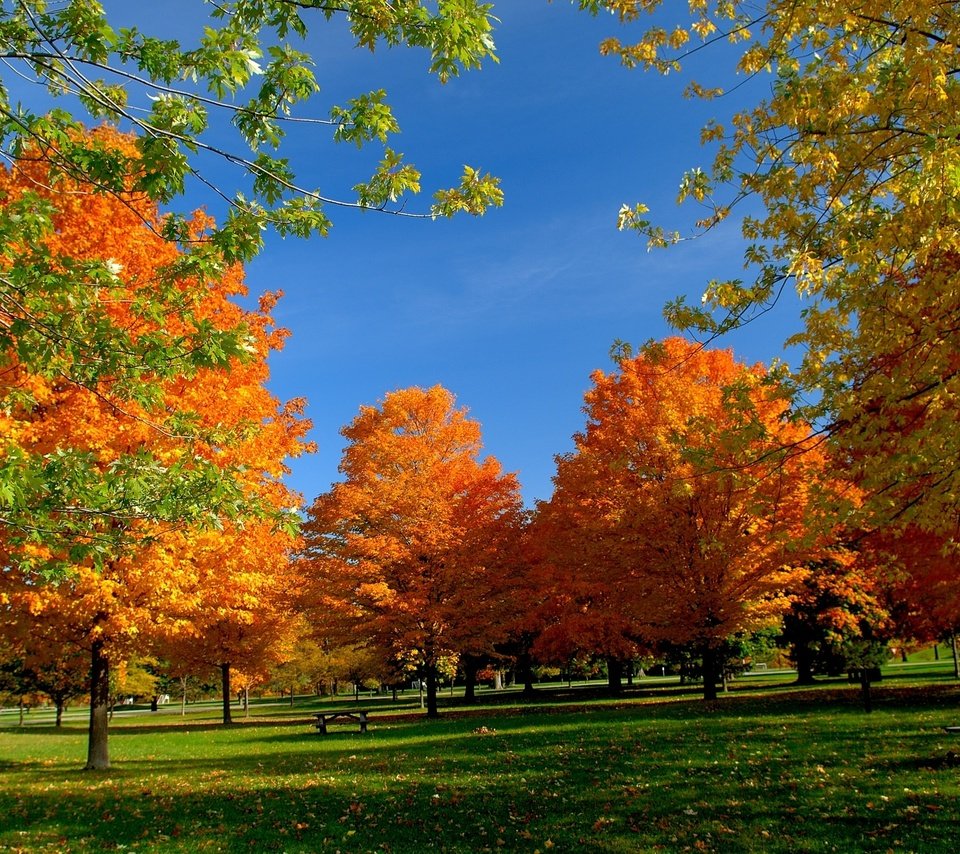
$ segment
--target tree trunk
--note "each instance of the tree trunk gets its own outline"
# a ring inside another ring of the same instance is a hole
[[[227,725],[232,724],[231,698],[232,698],[230,682],[231,678],[230,667],[230,663],[224,663],[220,665],[221,675],[222,699],[222,724]]]
[[[249,687],[245,686],[243,689],[243,699],[244,717],[249,717]]]
[[[88,737],[88,753],[85,770],[95,770],[106,769],[110,767],[108,748],[109,677],[109,662],[103,651],[103,639],[98,639],[93,642],[91,653],[90,690],[90,711]]]
[[[479,659],[469,656],[464,656],[463,663],[465,682],[464,701],[468,703],[473,703],[476,699],[476,694],[477,676],[480,665]]]
[[[295,685],[291,683],[290,690],[290,706],[292,707],[294,706],[295,690]]]
[[[954,667],[954,674],[955,678],[960,679],[960,658],[958,658],[958,649],[957,638],[955,634],[952,634],[950,638]]]
[[[433,663],[426,665],[426,676],[427,688],[426,695],[427,717],[436,719],[439,715],[437,701],[437,672],[436,667]]]
[[[717,687],[717,682],[719,667],[719,657],[717,649],[708,646],[703,649],[702,660],[703,690],[703,697],[704,701],[714,701],[718,698]]]
[[[181,689],[181,716],[184,717],[185,715],[185,709],[187,693],[187,677],[185,676],[180,677]]]
[[[62,725],[62,720],[65,707],[65,702],[62,697],[57,697],[55,700],[55,711],[56,709],[55,726],[59,729]]]
[[[934,658],[935,662],[940,660],[939,651],[939,646],[936,642],[933,648]]]
[[[502,672],[499,668],[495,670],[494,685],[494,690],[498,691],[503,689],[503,679]]]
[[[634,663],[632,659],[626,662],[625,669],[627,684],[628,687],[632,687],[634,683]]]
[[[532,662],[529,650],[525,650],[517,657],[517,669],[518,681],[523,680],[523,689],[522,694],[527,697],[533,696],[535,692],[533,681]]]
[[[151,712],[157,712],[159,703],[159,696],[154,694],[151,700],[150,707]]]
[[[865,712],[869,713],[872,712],[871,681],[869,668],[864,667],[860,669],[861,696],[863,701]]]
[[[607,657],[607,667],[608,685],[609,691],[613,694],[622,694],[623,663],[619,658]]]
[[[808,642],[804,641],[795,644],[793,652],[797,671],[797,684],[802,685],[810,685],[815,683],[813,668],[813,654]]]

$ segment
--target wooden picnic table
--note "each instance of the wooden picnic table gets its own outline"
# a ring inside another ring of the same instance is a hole
[[[320,734],[327,734],[327,725],[331,723],[347,721],[359,723],[359,733],[367,733],[368,712],[359,710],[353,712],[347,711],[319,713],[314,716],[316,720],[314,724]]]

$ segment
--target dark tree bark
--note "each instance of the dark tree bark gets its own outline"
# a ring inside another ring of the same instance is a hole
[[[426,692],[427,718],[435,718],[439,717],[437,701],[437,692],[438,682],[436,665],[431,663],[426,666]]]
[[[814,684],[813,653],[809,643],[805,641],[803,642],[798,642],[794,645],[793,656],[797,671],[797,684],[804,685],[809,685]]]
[[[623,687],[622,683],[623,677],[623,664],[622,660],[608,656],[607,661],[607,667],[608,687],[611,693],[616,694],[622,693]]]
[[[517,657],[517,681],[522,681],[524,686],[522,692],[524,696],[531,697],[534,693],[532,659],[528,649],[524,649]]]
[[[231,700],[232,696],[231,691],[231,667],[229,663],[223,663],[220,665],[221,675],[222,699],[222,724],[227,725],[232,723],[232,719]]]
[[[864,710],[868,713],[872,712],[871,677],[870,668],[864,667],[859,670],[860,677],[861,695],[864,706]]]
[[[110,768],[108,745],[109,677],[109,662],[104,652],[104,643],[102,639],[98,639],[93,642],[91,650],[90,691],[90,712],[88,738],[88,752],[85,770],[98,770]]]
[[[704,701],[713,701],[718,698],[717,683],[719,672],[719,653],[717,649],[709,646],[703,648],[702,661],[703,691],[703,697]]]
[[[463,660],[463,665],[465,681],[464,701],[470,703],[475,702],[476,698],[477,675],[479,671],[481,662],[479,658],[469,655],[464,655]]]

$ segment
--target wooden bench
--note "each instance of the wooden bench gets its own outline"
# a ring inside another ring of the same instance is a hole
[[[349,712],[345,711],[341,712],[319,713],[314,716],[316,720],[315,726],[320,734],[327,734],[327,725],[336,722],[350,721],[359,723],[359,733],[367,733],[367,712],[363,711]]]

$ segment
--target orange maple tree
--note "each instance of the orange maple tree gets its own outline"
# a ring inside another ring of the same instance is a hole
[[[422,670],[427,686],[428,715],[437,715],[437,666],[442,657],[486,647],[502,637],[506,623],[498,614],[505,606],[502,581],[506,546],[521,514],[518,482],[491,457],[481,460],[481,426],[455,405],[454,395],[438,385],[431,389],[410,388],[387,394],[378,407],[368,406],[342,431],[348,442],[340,467],[345,479],[315,500],[304,527],[304,571],[314,592],[314,606],[323,630],[344,644],[368,643],[393,660],[411,660]]]
[[[799,576],[801,556],[790,549],[804,534],[804,513],[818,456],[810,449],[808,427],[788,421],[787,404],[777,386],[768,382],[763,369],[739,364],[728,350],[709,350],[675,337],[643,348],[635,358],[622,358],[614,373],[596,372],[586,398],[587,429],[575,436],[575,452],[559,457],[554,496],[537,511],[554,574],[555,601],[560,603],[556,633],[586,640],[607,655],[630,653],[631,645],[665,643],[690,646],[703,660],[705,698],[715,698],[719,650],[726,637],[772,623],[786,607],[789,585]]]
[[[290,656],[298,625],[294,590],[298,585],[290,558],[297,540],[290,532],[279,529],[268,520],[255,520],[240,527],[228,521],[221,530],[188,531],[177,548],[183,594],[172,606],[172,618],[155,646],[162,656],[180,669],[195,673],[211,669],[219,670],[222,699],[222,722],[232,723],[231,700],[235,675],[250,683],[266,680],[271,668]]]
[[[285,459],[305,450],[301,402],[280,405],[265,388],[267,353],[283,345],[284,332],[275,330],[269,313],[275,296],[265,296],[257,310],[242,309],[232,299],[245,292],[238,266],[224,269],[219,279],[205,283],[196,295],[189,320],[173,314],[152,318],[134,310],[138,288],[148,288],[178,262],[178,247],[162,238],[157,208],[142,195],[95,195],[65,179],[53,184],[44,179],[45,164],[39,159],[0,175],[6,199],[20,192],[46,193],[56,209],[56,229],[49,239],[51,257],[108,260],[129,299],[116,298],[117,288],[104,289],[104,311],[132,336],[188,336],[197,322],[215,329],[246,328],[244,357],[230,359],[226,366],[195,366],[196,369],[164,381],[158,406],[113,394],[113,387],[105,377],[101,383],[84,385],[55,375],[34,375],[15,359],[8,360],[2,392],[10,405],[0,415],[0,430],[8,447],[56,461],[58,455],[83,459],[86,472],[100,472],[104,498],[96,510],[97,524],[86,530],[84,548],[75,554],[68,538],[34,542],[2,539],[3,563],[11,569],[0,577],[1,593],[8,630],[29,635],[32,623],[60,627],[48,637],[81,646],[91,656],[91,716],[87,768],[107,767],[108,670],[135,650],[142,652],[156,636],[184,627],[197,613],[198,581],[216,587],[223,581],[210,574],[199,577],[187,557],[206,533],[161,523],[152,509],[158,503],[186,505],[218,489],[216,471],[230,472],[231,486],[222,497],[240,502],[248,498],[263,510],[262,525],[273,530],[278,517],[274,511],[296,503],[279,483]],[[52,557],[60,564],[73,564],[71,573],[57,584],[39,584],[32,567]],[[279,561],[290,546],[290,535],[263,541]],[[108,130],[97,132],[107,145],[132,148],[131,140]],[[123,500],[112,507],[112,474],[123,468]],[[91,554],[89,530],[104,532],[101,554]],[[177,472],[182,478],[166,479],[167,492],[156,493],[157,475]],[[132,534],[116,549],[117,529]],[[199,238],[204,218],[198,218],[195,230]]]

